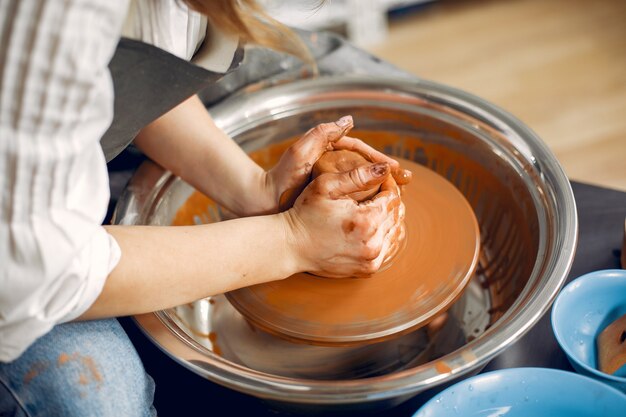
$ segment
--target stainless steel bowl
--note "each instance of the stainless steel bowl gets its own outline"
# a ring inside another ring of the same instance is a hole
[[[217,123],[248,152],[295,137],[317,124],[350,113],[355,119],[357,135],[388,153],[417,161],[440,173],[454,183],[472,205],[480,225],[482,249],[479,266],[463,297],[452,307],[444,327],[436,333],[425,328],[396,339],[358,348],[315,347],[290,343],[254,329],[220,296],[165,311],[135,317],[138,323],[152,340],[179,363],[215,382],[261,398],[298,405],[341,406],[359,403],[396,403],[425,390],[475,372],[527,332],[547,310],[562,285],[571,266],[577,238],[577,219],[574,198],[568,181],[554,156],[533,132],[513,116],[475,96],[433,82],[374,78],[334,77],[295,82],[250,94],[236,95],[210,110]],[[139,168],[119,201],[114,218],[116,224],[170,224],[177,210],[193,192],[190,186],[149,161]],[[215,220],[218,212],[209,206],[205,215],[198,218],[199,223]]]

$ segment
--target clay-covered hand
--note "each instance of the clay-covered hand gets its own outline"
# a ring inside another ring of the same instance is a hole
[[[384,266],[389,261],[397,254],[401,247],[405,242],[405,235],[406,231],[404,223],[405,215],[405,206],[401,199],[400,200],[398,205],[395,200],[390,208],[393,209],[393,226],[385,238],[384,249],[380,254]],[[400,188],[394,178],[390,176],[386,181],[382,183],[379,194],[401,195]]]
[[[340,150],[348,150],[356,152],[360,154],[370,161],[375,162],[382,162],[390,164],[391,175],[397,184],[401,186],[408,184],[411,181],[412,175],[411,171],[401,168],[399,162],[392,158],[366,144],[366,143],[359,139],[347,136],[345,136],[333,144],[333,149]]]
[[[301,270],[328,277],[366,276],[377,271],[397,238],[398,228],[404,215],[398,188],[390,175],[390,166],[384,162],[359,167],[349,172],[323,174],[310,183],[297,199],[293,207],[284,213],[287,220],[290,245]],[[373,199],[358,203],[347,195],[370,188],[381,183],[381,191]]]
[[[374,163],[385,163],[389,165],[391,173],[398,184],[406,184],[410,179],[410,172],[401,169],[397,161],[372,148],[360,140],[345,136],[353,128],[353,120],[351,116],[345,116],[335,122],[320,124],[306,133],[284,153],[277,165],[267,172],[264,186],[270,196],[278,206],[278,211],[283,211],[291,207],[310,179],[311,169],[324,152],[337,149],[353,150],[361,154]]]

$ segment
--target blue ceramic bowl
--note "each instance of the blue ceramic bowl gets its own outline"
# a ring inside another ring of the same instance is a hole
[[[553,306],[551,320],[554,333],[558,342],[574,368],[580,373],[606,383],[626,393],[626,366],[624,366],[613,375],[606,374],[597,369],[597,359],[596,338],[606,326],[619,317],[626,314],[626,270],[602,270],[583,275],[570,283],[558,295]]]
[[[512,368],[485,373],[462,381],[446,389],[424,404],[413,417],[494,417],[498,416],[515,417],[586,417],[623,416],[626,410],[626,395],[615,389],[590,378],[566,371],[543,368]]]

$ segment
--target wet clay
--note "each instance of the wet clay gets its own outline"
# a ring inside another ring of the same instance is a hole
[[[339,344],[344,345],[373,341],[425,324],[455,301],[469,281],[478,260],[479,238],[477,222],[468,203],[452,184],[430,170],[410,161],[400,160],[401,166],[413,172],[413,179],[404,189],[402,197],[406,207],[406,247],[398,253],[388,269],[379,272],[368,278],[340,279],[329,279],[304,273],[282,280],[241,289],[227,294],[228,299],[245,316],[256,325],[269,332],[295,340],[316,344]]]
[[[491,290],[494,303],[505,306],[513,301],[518,287],[525,285],[516,276],[526,276],[528,263],[521,247],[533,247],[530,232],[523,228],[514,234],[506,231],[524,219],[523,207],[511,206],[502,218],[503,212],[495,210],[491,201],[499,199],[500,194],[516,193],[515,189],[499,182],[488,169],[439,144],[423,142],[417,138],[379,131],[359,131],[352,134],[387,154],[405,156],[426,165],[430,169],[403,159],[401,165],[413,171],[413,185],[405,188],[403,198],[407,211],[407,248],[401,252],[390,269],[367,279],[333,280],[333,286],[327,284],[332,280],[301,274],[283,281],[254,287],[229,294],[229,298],[255,325],[288,338],[319,344],[332,344],[343,337],[346,344],[372,337],[383,337],[425,324],[456,299],[469,279],[478,253],[478,236],[476,220],[467,201],[481,214],[493,218],[492,224],[499,229],[486,229],[486,241],[504,240],[504,246],[500,254],[481,253],[481,274]],[[173,225],[197,224],[197,218],[215,210],[215,202],[196,192],[177,213]],[[268,170],[296,139],[281,142],[251,153],[252,159]],[[433,171],[452,179],[467,197],[468,201],[447,181]],[[248,298],[255,298],[255,304],[237,302],[248,289]],[[445,219],[441,227],[429,220],[429,215]],[[503,268],[500,261],[515,264],[516,268]],[[280,292],[272,291],[272,285],[286,285]],[[429,234],[429,246],[419,242]],[[409,285],[401,280],[401,276],[410,276]],[[501,232],[516,239],[497,237]],[[451,195],[455,196],[445,204],[440,203]],[[459,252],[474,254],[464,258]],[[506,257],[506,252],[516,256]],[[507,274],[510,269],[515,276]],[[433,174],[437,179],[429,180]]]
[[[423,140],[418,136],[406,135],[395,132],[372,130],[352,130],[351,135],[360,138],[371,146],[391,156],[399,156],[417,162],[451,181],[468,201],[481,224],[481,250],[476,275],[483,287],[489,289],[492,305],[490,316],[491,323],[497,321],[517,299],[532,271],[538,248],[539,227],[531,198],[520,198],[528,193],[523,182],[513,175],[504,182],[493,173],[502,162],[496,158],[480,163],[467,157],[464,153],[446,144]],[[381,111],[380,117],[403,124],[414,124],[418,129],[452,139],[456,143],[465,143],[468,134],[429,118],[416,118],[400,113]],[[499,133],[486,126],[481,127],[496,137]],[[527,175],[533,175],[533,169],[529,168]],[[465,117],[457,112],[455,117]]]
[[[48,369],[50,365],[48,361],[41,361],[37,362],[34,362],[31,366],[28,372],[23,376],[23,382],[25,385],[30,383],[34,379]]]
[[[346,150],[333,151],[325,152],[315,164],[312,169],[312,180],[325,173],[340,173],[347,172],[359,167],[371,164],[371,162],[361,155],[355,152]],[[377,186],[370,189],[349,194],[348,197],[360,202],[370,199],[378,193],[380,186]]]
[[[609,374],[613,374],[623,366],[626,365],[626,314],[625,314],[607,326],[600,334],[597,339],[598,362],[600,371]]]
[[[363,166],[370,165],[372,162],[357,152],[346,150],[326,151],[312,167],[311,178],[313,180],[323,174],[330,173],[344,173]],[[384,270],[388,268],[400,249],[403,247],[404,240],[406,233],[404,222],[400,224],[400,231],[397,239],[390,248],[381,265],[380,269]],[[359,202],[363,202],[372,198],[379,192],[381,186],[375,186],[370,189],[349,194],[347,196]],[[351,221],[347,221],[342,225],[343,231],[347,234],[351,232],[355,227],[355,223]],[[390,176],[386,181],[395,184],[395,180]],[[404,184],[409,183],[406,180]],[[324,276],[324,274],[319,275]]]

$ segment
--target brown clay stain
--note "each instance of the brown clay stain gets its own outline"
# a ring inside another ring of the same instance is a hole
[[[626,314],[613,321],[605,328],[604,328],[596,340],[597,352],[597,358],[600,371],[609,374],[613,374],[626,364]]]
[[[343,222],[342,227],[342,229],[346,235],[351,233],[355,230],[356,226],[356,224],[352,221],[347,220]]]
[[[415,315],[415,311],[443,310],[442,303],[452,303],[449,294],[453,291],[460,295],[459,288],[468,282],[477,259],[478,237],[478,228],[470,206],[456,188],[434,172],[409,161],[401,160],[401,167],[411,169],[415,178],[405,189],[402,199],[406,205],[405,236],[409,236],[406,248],[400,251],[401,245],[396,246],[397,254],[387,269],[383,269],[365,280],[320,280],[308,274],[297,274],[285,280],[259,285],[229,294],[241,303],[257,300],[281,318],[286,317],[290,322],[313,323],[318,328],[325,326],[341,326],[365,320],[382,322],[399,314]],[[350,219],[341,225],[344,233],[351,229]],[[258,326],[262,323],[254,317],[248,317]],[[454,240],[445,239],[448,236],[456,236]]]
[[[469,163],[462,155],[448,154],[449,150],[441,145],[428,143],[417,139],[377,132],[360,131],[358,136],[385,153],[401,157],[401,167],[413,171],[413,181],[404,187],[402,198],[406,206],[406,234],[414,237],[408,242],[414,245],[424,240],[423,236],[450,236],[449,229],[462,229],[473,236],[470,242],[465,239],[454,244],[446,244],[442,250],[436,251],[428,245],[424,246],[424,253],[417,261],[412,250],[399,251],[389,268],[368,278],[366,285],[363,279],[335,280],[329,284],[307,274],[300,274],[283,281],[253,287],[257,298],[263,299],[264,304],[281,312],[295,313],[294,320],[314,320],[318,325],[350,323],[355,320],[374,319],[387,316],[396,311],[398,305],[416,305],[416,299],[425,300],[423,308],[432,309],[441,299],[431,299],[433,293],[444,294],[439,287],[446,279],[453,276],[456,283],[463,274],[457,274],[458,264],[474,261],[476,247],[477,225],[465,218],[471,213],[470,203],[478,207],[482,202],[478,197],[484,188],[494,189],[500,186],[499,192],[512,193],[509,189],[504,189],[484,167],[480,173],[486,180],[471,177],[471,181],[459,185],[459,189],[465,192],[467,201],[459,201],[446,210],[441,209],[444,200],[458,199],[458,192],[443,179],[451,168],[460,169]],[[192,217],[210,211],[215,203],[199,193],[194,193],[177,213],[174,224],[193,224]],[[251,158],[266,170],[276,164],[282,154],[295,140],[288,140],[251,153]],[[420,280],[402,280],[397,277],[404,276],[403,270],[413,272],[427,270],[431,273],[420,273]],[[325,295],[317,299],[319,303],[311,303],[305,294],[310,294],[310,284]],[[433,217],[447,217],[440,225],[444,230],[432,230],[433,221],[426,221]],[[446,270],[446,259],[458,259],[454,271]],[[415,162],[446,161],[427,167],[419,166],[415,163]],[[361,296],[346,299],[345,293],[357,293]],[[342,309],[333,308],[339,296],[341,300]],[[351,229],[350,221],[342,225],[343,231]],[[316,164],[311,172],[313,178],[320,167]],[[362,299],[367,299],[367,309],[363,308]],[[313,186],[311,195],[317,192]],[[433,171],[437,172],[440,176],[433,175]]]
[[[35,378],[43,372],[45,372],[48,368],[50,364],[46,361],[39,361],[33,363],[30,368],[28,372],[24,375],[23,382],[24,384],[28,384]]]
[[[214,353],[219,356],[222,356],[222,352],[217,342],[217,337],[218,339],[217,333],[211,331],[208,335],[208,339],[211,341],[213,348]]]
[[[94,359],[90,356],[86,356],[82,355],[77,352],[75,352],[70,355],[63,353],[60,354],[57,359],[57,366],[68,366],[71,364],[76,364],[82,371],[79,375],[78,383],[81,385],[88,385],[91,383],[95,383],[97,389],[100,389],[103,381],[103,378]]]
[[[452,371],[451,367],[447,365],[444,361],[437,361],[435,364],[435,368],[437,372],[441,374],[448,373]]]
[[[220,348],[217,344],[217,334],[214,332],[205,333],[196,329],[191,326],[187,326],[190,331],[194,336],[209,339],[212,345],[212,349],[215,354],[222,357],[222,352]],[[174,316],[183,323],[188,323],[179,316],[176,312],[173,312]],[[212,299],[209,299],[209,303],[213,304],[216,302]]]

